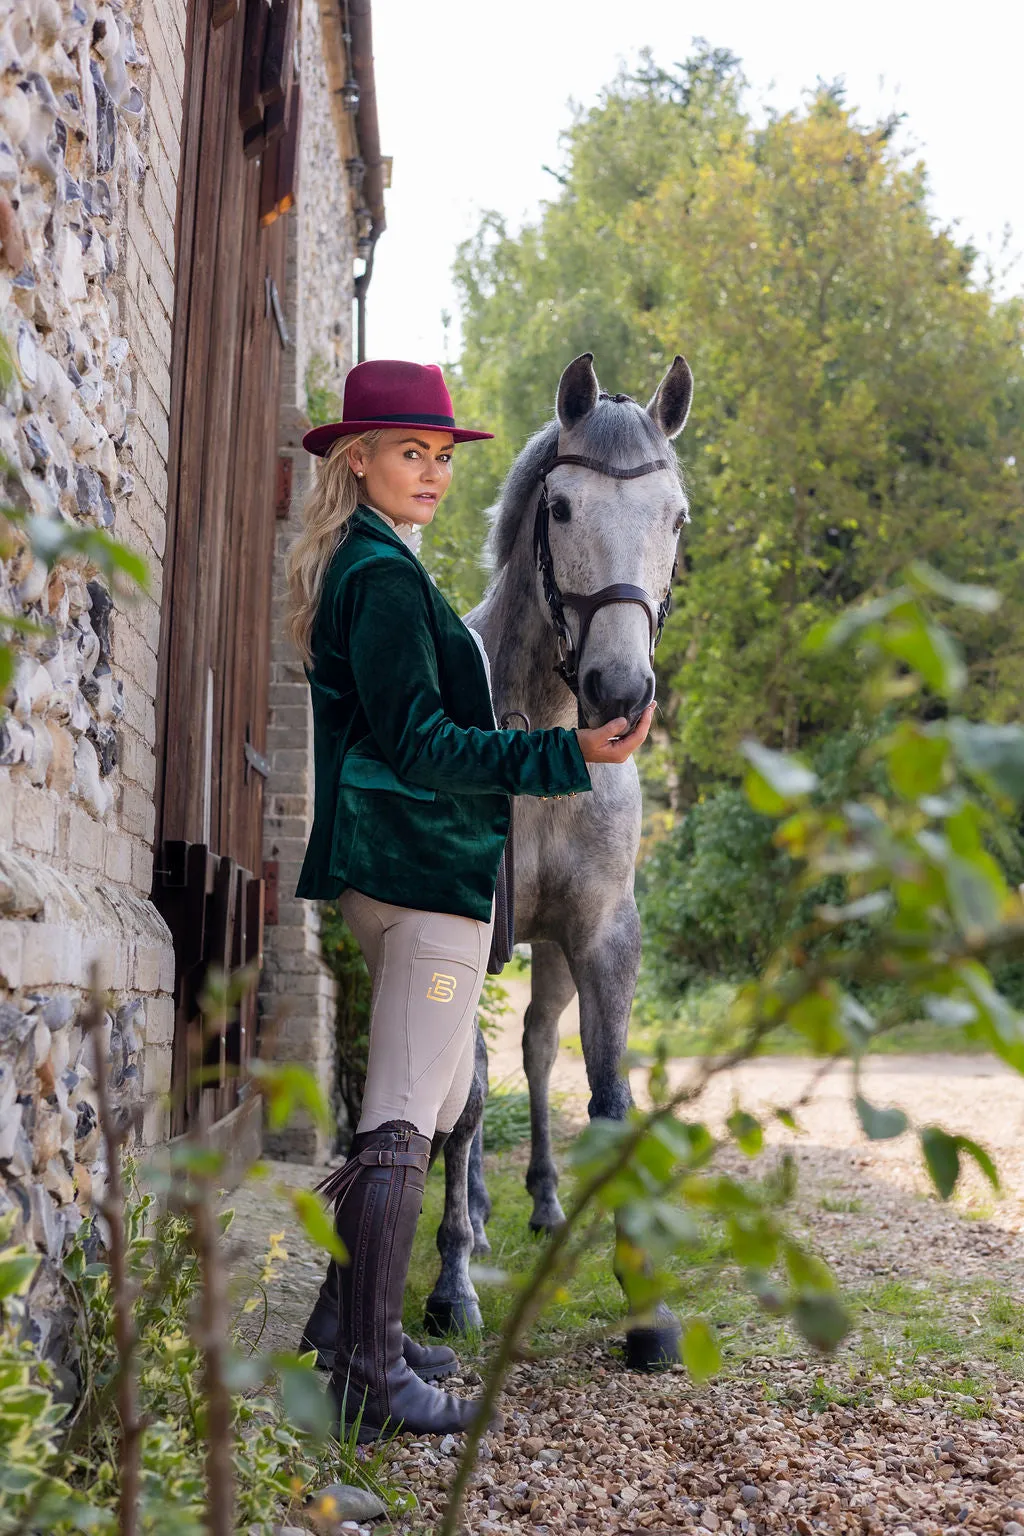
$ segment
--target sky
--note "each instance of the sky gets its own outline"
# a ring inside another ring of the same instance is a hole
[[[585,108],[645,46],[666,66],[686,56],[695,35],[738,54],[751,85],[750,104],[784,110],[798,106],[817,79],[845,78],[848,99],[868,120],[898,109],[908,115],[902,141],[917,147],[929,167],[934,213],[987,251],[997,252],[1007,223],[1014,231],[1013,249],[1024,247],[1024,176],[1020,171],[1024,8],[1017,0],[917,0],[863,0],[856,6],[822,0],[542,0],[448,0],[434,10],[408,0],[378,0],[373,9],[375,72],[382,151],[394,159],[385,233],[379,241],[367,304],[367,355],[440,363],[458,357],[458,304],[450,273],[458,244],[474,232],[484,210],[497,209],[516,229],[559,189],[547,170],[563,163],[558,136],[571,122],[573,102]],[[1009,286],[1023,286],[1020,269]]]

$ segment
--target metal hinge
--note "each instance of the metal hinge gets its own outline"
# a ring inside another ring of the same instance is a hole
[[[248,782],[250,767],[258,773],[265,779],[269,779],[271,771],[271,764],[269,759],[258,752],[252,744],[251,739],[251,727],[247,722],[244,748],[245,768],[245,781]]]

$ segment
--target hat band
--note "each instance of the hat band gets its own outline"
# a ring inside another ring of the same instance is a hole
[[[425,413],[413,409],[414,411],[394,414],[376,414],[372,419],[376,421],[403,423],[408,422],[411,416],[415,418],[416,424],[435,426],[442,428],[455,429],[454,417]]]

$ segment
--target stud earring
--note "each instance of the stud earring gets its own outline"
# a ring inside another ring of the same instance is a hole
[[[364,472],[360,471],[356,471],[356,477],[361,479],[364,478]]]

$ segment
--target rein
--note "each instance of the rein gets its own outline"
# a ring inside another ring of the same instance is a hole
[[[616,603],[633,603],[643,608],[649,621],[651,663],[672,603],[672,585],[678,568],[678,553],[674,562],[666,595],[659,604],[644,588],[628,583],[613,583],[592,594],[561,592],[555,576],[549,538],[549,510],[547,476],[556,466],[576,465],[615,479],[632,480],[671,466],[669,459],[652,460],[629,468],[617,468],[598,460],[579,455],[555,455],[542,470],[534,531],[534,553],[542,578],[544,593],[559,649],[559,659],[554,668],[579,702],[579,670],[584,646],[593,617],[601,608]],[[565,616],[567,606],[575,612],[579,621],[579,639],[574,643]]]

